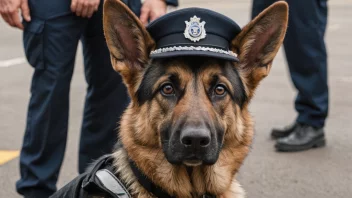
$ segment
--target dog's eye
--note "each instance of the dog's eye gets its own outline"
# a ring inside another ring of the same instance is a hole
[[[219,85],[216,86],[214,90],[214,93],[219,96],[224,96],[222,95],[226,94],[226,89],[224,85],[219,84]]]
[[[172,85],[173,84],[168,83],[163,85],[162,85],[161,89],[161,93],[165,96],[169,96],[174,94],[174,89]]]

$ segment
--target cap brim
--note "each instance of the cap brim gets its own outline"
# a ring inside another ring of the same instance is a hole
[[[157,59],[174,57],[187,56],[194,56],[209,57],[222,59],[230,61],[239,62],[239,59],[236,57],[231,55],[206,51],[208,52],[202,51],[189,51],[186,50],[182,51],[178,51],[164,52],[150,55],[150,58]]]

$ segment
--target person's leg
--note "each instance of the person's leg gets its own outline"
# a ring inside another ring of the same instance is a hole
[[[327,73],[327,55],[324,41],[324,37],[327,23],[327,15],[328,9],[326,0],[303,1],[287,0],[289,4],[290,8],[288,29],[284,43],[284,46],[292,80],[298,91],[298,94],[295,103],[295,107],[298,113],[296,126],[292,133],[287,137],[278,139],[275,146],[278,151],[301,151],[316,147],[321,147],[325,145],[325,135],[324,128],[325,122],[328,112],[328,96]]]
[[[72,75],[77,45],[80,37],[81,31],[79,27],[84,25],[81,21],[72,15],[57,18],[45,21],[33,16],[31,23],[26,23],[23,36],[25,52],[29,62],[35,69],[32,80],[31,91],[31,96],[29,104],[26,128],[20,158],[20,170],[21,178],[16,184],[17,191],[27,197],[33,197],[37,198],[46,197],[56,191],[56,184],[66,145],[68,122],[69,94],[70,83]]]
[[[289,23],[287,32],[284,43],[285,50],[291,76],[293,82],[298,91],[298,94],[295,103],[295,107],[298,113],[297,122],[303,124],[319,128],[324,126],[328,111],[327,57],[324,38],[327,22],[327,13],[328,9],[326,0],[297,1],[298,0],[287,0],[289,7]]]
[[[94,160],[107,153],[112,152],[113,147],[117,141],[118,127],[118,123],[121,115],[127,106],[129,100],[125,87],[119,74],[113,70],[110,60],[110,54],[108,50],[103,32],[102,19],[102,4],[99,9],[89,21],[82,38],[86,80],[88,85],[84,111],[79,150],[79,173],[84,172],[87,166]]]

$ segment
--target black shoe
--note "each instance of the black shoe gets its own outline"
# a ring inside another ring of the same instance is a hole
[[[297,124],[296,122],[292,124],[285,127],[281,129],[277,129],[277,128],[272,129],[271,136],[274,139],[276,139],[289,136],[297,127],[298,126],[298,122]]]
[[[297,125],[293,132],[287,137],[282,138],[278,139],[276,144],[275,146],[278,151],[285,151],[289,152],[298,151],[308,150],[308,149],[320,147],[325,146],[326,142],[325,143],[324,129],[322,128],[313,128],[315,127],[305,125],[297,124]]]

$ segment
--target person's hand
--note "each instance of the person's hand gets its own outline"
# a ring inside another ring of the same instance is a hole
[[[23,30],[23,25],[21,21],[19,13],[19,8],[21,11],[22,15],[27,22],[31,20],[29,7],[28,6],[28,1],[26,0],[0,0],[0,13],[2,17],[10,26],[15,27],[16,27]]]
[[[78,16],[86,18],[90,18],[93,14],[96,10],[97,12],[100,2],[100,0],[72,0],[71,5],[71,11],[75,13]]]
[[[145,0],[142,6],[141,11],[140,19],[143,24],[146,25],[148,24],[148,18],[151,22],[152,21],[158,18],[166,13],[167,9],[167,5],[165,1],[163,0]]]

